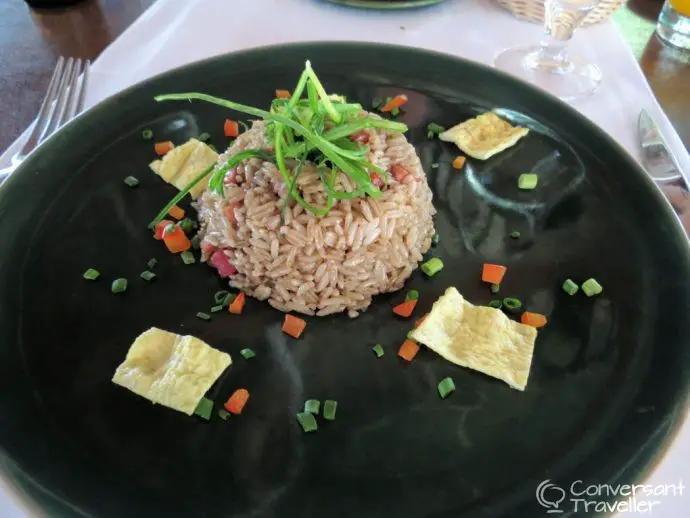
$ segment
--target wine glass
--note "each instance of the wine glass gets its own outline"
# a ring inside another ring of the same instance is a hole
[[[567,52],[567,45],[575,30],[589,14],[602,0],[545,0],[545,16],[544,37],[539,45],[507,49],[498,54],[494,60],[494,66],[553,93],[564,100],[570,100],[593,93],[602,81],[602,73],[598,66],[590,62],[584,57]]]

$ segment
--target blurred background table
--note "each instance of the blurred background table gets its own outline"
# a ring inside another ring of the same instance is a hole
[[[59,10],[29,10],[24,0],[0,0],[0,121],[0,150],[6,148],[29,124],[37,112],[58,54],[94,59],[145,10],[156,0],[88,0],[75,7]],[[654,92],[686,145],[690,150],[690,96],[687,92],[690,84],[690,58],[665,47],[654,35],[655,22],[663,3],[661,0],[631,0],[615,14],[614,19],[638,60]]]

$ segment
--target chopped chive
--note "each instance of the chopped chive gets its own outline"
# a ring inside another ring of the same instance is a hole
[[[210,133],[204,132],[202,133],[196,137],[196,139],[202,142],[207,142],[211,137]]]
[[[433,163],[432,162],[431,167],[432,169],[436,169],[439,168],[440,164],[437,162]]]
[[[218,410],[218,415],[222,420],[227,421],[230,416],[230,413],[228,412],[223,408],[222,408]]]
[[[432,131],[427,131],[427,137],[428,139],[432,139],[435,135]],[[433,163],[432,166],[433,168]]]
[[[127,290],[127,288],[128,282],[126,278],[119,278],[115,280],[114,280],[111,285],[111,292],[115,294],[123,292]]]
[[[562,286],[563,291],[565,291],[568,295],[572,296],[576,294],[579,290],[579,286],[573,281],[569,278],[564,281],[564,282]]]
[[[337,409],[337,401],[333,400],[325,400],[323,408],[323,415],[324,419],[332,421],[335,420]]]
[[[397,117],[401,112],[400,108],[396,108],[398,107],[391,109],[390,113],[392,117]]]
[[[147,270],[141,273],[140,276],[144,281],[150,282],[156,278],[156,274],[152,272]]]
[[[505,297],[502,302],[504,307],[508,310],[512,312],[516,312],[522,307],[522,303],[519,299],[510,297]]]
[[[139,185],[139,181],[136,177],[132,176],[128,176],[124,179],[124,183],[128,186],[132,188],[137,186]]]
[[[317,430],[318,426],[314,415],[308,412],[297,413],[297,419],[300,425],[305,433],[309,433]]]
[[[242,126],[243,130],[243,132],[245,132],[249,130],[249,126],[244,122],[240,120],[237,120],[238,124]]]
[[[530,190],[536,187],[538,182],[538,178],[537,174],[530,173],[528,174],[521,174],[518,180],[518,185],[519,189],[526,190]]]
[[[220,290],[214,294],[214,301],[218,304],[223,304],[224,301],[227,295],[229,295],[229,291],[225,290]]]
[[[444,265],[441,259],[434,257],[422,264],[421,268],[424,273],[429,277],[433,276],[443,269]]]
[[[217,153],[217,148],[212,144],[207,144],[208,147],[213,151]]]
[[[406,302],[412,300],[418,300],[419,298],[419,292],[416,290],[410,290],[406,295],[405,300]]]
[[[152,130],[148,129],[146,129],[142,131],[142,137],[147,140],[149,140],[153,137],[153,133]]]
[[[175,224],[171,223],[166,226],[163,231],[164,234],[170,234],[174,232],[175,230]]]
[[[310,413],[314,415],[318,415],[320,410],[320,401],[316,399],[310,399],[305,401],[304,408],[304,412],[306,412]]]
[[[88,268],[83,274],[83,278],[87,280],[95,280],[100,276],[100,272],[99,271],[92,268]]]
[[[196,261],[194,255],[191,251],[188,250],[181,253],[181,258],[185,265],[194,264]]]
[[[439,382],[438,387],[438,392],[441,398],[444,399],[448,396],[455,391],[455,386],[454,382],[451,377],[447,377]]]
[[[429,134],[433,136],[441,133],[445,131],[445,127],[442,126],[433,122],[427,125],[428,134]]]
[[[590,278],[585,281],[582,285],[582,289],[585,294],[590,297],[597,295],[603,292],[603,288],[599,282],[595,278]]]
[[[255,352],[251,349],[247,348],[245,348],[240,351],[240,355],[246,360],[248,360],[255,357],[256,356]]]
[[[199,312],[195,315],[200,319],[208,321],[211,320],[211,316],[208,314],[204,312]]]
[[[380,98],[374,98],[372,101],[372,108],[376,110],[377,109],[381,107],[383,103],[383,100]]]
[[[213,401],[205,397],[202,397],[194,411],[194,414],[208,421],[210,419],[214,406]]]
[[[228,293],[224,298],[221,304],[225,307],[229,306],[232,303],[236,297],[236,295],[231,293]]]
[[[440,240],[440,237],[438,233],[434,233],[433,237],[432,235],[432,240],[431,242],[433,246],[439,245],[438,244]]]
[[[502,301],[497,299],[493,299],[495,300],[491,300],[488,304],[488,306],[497,309],[501,309],[503,305]]]
[[[147,265],[149,269],[153,269],[157,264],[157,260],[158,259],[152,258],[147,261]]]
[[[513,239],[518,239],[521,235],[522,234],[518,231],[514,231],[509,234],[509,236]]]
[[[211,310],[212,313],[216,313],[221,311],[225,308],[224,307],[223,305],[216,305],[212,307]]]
[[[189,234],[193,232],[194,228],[194,223],[190,218],[186,217],[179,222],[178,221],[178,226],[186,233],[184,234]]]
[[[492,294],[496,294],[499,293],[500,289],[500,285],[496,284],[491,284],[490,286],[490,290]]]
[[[192,248],[197,250],[200,249],[200,237],[197,235],[196,235],[192,237],[191,242]]]
[[[384,350],[381,344],[376,344],[372,349],[372,350],[377,358],[381,358],[384,354]]]

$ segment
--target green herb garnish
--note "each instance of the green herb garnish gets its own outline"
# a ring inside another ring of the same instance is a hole
[[[127,176],[124,180],[124,182],[127,186],[131,188],[135,187],[139,185],[139,181],[136,177],[132,176]]]
[[[97,270],[92,268],[88,268],[82,275],[84,279],[94,281],[92,280],[96,280],[100,275],[100,272]]]
[[[153,269],[157,264],[157,259],[153,258],[151,258],[147,261],[147,265],[149,269]]]
[[[156,276],[153,272],[146,270],[147,271],[143,271],[140,275],[141,278],[146,281],[149,282],[153,281],[156,277]]]
[[[119,278],[115,280],[114,280],[111,285],[111,292],[115,294],[117,293],[121,293],[127,290],[127,288],[128,282],[126,278]]]
[[[194,255],[191,251],[188,250],[181,253],[181,258],[184,263],[184,264],[188,265],[193,264],[196,262]]]
[[[146,129],[142,131],[142,136],[145,140],[149,140],[153,137],[153,133],[152,130],[148,129]]]
[[[521,235],[522,234],[518,231],[514,231],[509,234],[509,236],[513,239],[518,239]]]
[[[427,135],[430,139],[445,131],[444,127],[438,124],[434,123],[430,123],[427,127]]]
[[[251,349],[247,348],[240,350],[240,355],[246,360],[248,360],[255,357],[256,356],[255,352]]]
[[[177,223],[180,228],[186,233],[184,234],[190,234],[193,232],[195,225],[193,221],[188,217],[186,217]]]
[[[224,409],[222,408],[218,410],[218,415],[222,420],[227,421],[231,414]]]
[[[212,307],[211,310],[212,313],[216,313],[221,311],[225,308],[224,307],[223,305],[216,305]]]
[[[318,415],[320,411],[320,401],[315,399],[310,399],[305,401],[304,407],[304,411],[310,413],[314,415]]]
[[[582,285],[582,289],[585,294],[590,297],[603,293],[603,288],[599,282],[595,278],[590,278],[585,281]]]
[[[518,185],[519,189],[524,190],[531,190],[536,188],[538,182],[538,178],[537,174],[530,173],[528,174],[521,174],[518,180]]]
[[[323,408],[323,415],[324,419],[332,421],[335,420],[337,409],[337,401],[331,400],[325,400]]]
[[[418,300],[419,298],[419,292],[416,290],[411,290],[406,294],[405,301],[406,302],[412,300]]]
[[[316,420],[313,414],[308,412],[297,413],[297,419],[300,425],[305,433],[316,431],[318,427]]]
[[[421,268],[424,273],[429,277],[433,276],[442,270],[444,266],[443,262],[438,258],[434,257],[422,264]]]
[[[207,142],[211,137],[211,135],[210,134],[206,132],[202,132],[201,134],[196,137],[196,139],[202,142]]]
[[[451,377],[445,377],[438,385],[438,392],[441,398],[444,399],[448,396],[455,391],[455,385]]]
[[[519,299],[511,297],[507,297],[502,300],[503,305],[508,311],[512,312],[516,312],[522,307],[522,303]]]
[[[572,296],[576,294],[579,290],[579,286],[573,281],[570,279],[566,279],[563,284],[562,287],[563,291],[565,291],[568,295]]]
[[[488,304],[488,306],[496,309],[501,309],[503,305],[502,301],[496,299],[491,301]]]
[[[213,401],[205,397],[202,397],[194,411],[194,414],[208,421],[210,419],[214,406]]]
[[[491,284],[490,289],[490,290],[492,294],[496,294],[499,293],[500,289],[500,285],[496,284]]]
[[[384,350],[381,344],[376,344],[372,349],[372,350],[377,358],[381,358],[384,354]]]
[[[199,312],[195,315],[200,319],[208,321],[211,320],[211,316],[208,314],[204,312]]]

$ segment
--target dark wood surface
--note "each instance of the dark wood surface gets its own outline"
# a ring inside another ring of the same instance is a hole
[[[60,10],[30,10],[23,0],[0,0],[0,90],[3,101],[0,105],[0,153],[28,125],[37,112],[58,54],[93,59],[147,8],[156,0],[87,0],[74,7]],[[690,83],[690,53],[684,56],[662,45],[654,35],[655,22],[662,4],[659,0],[631,0],[614,17],[624,37],[639,60],[642,68],[662,106],[671,119],[686,144],[690,149],[690,97],[688,90]]]

